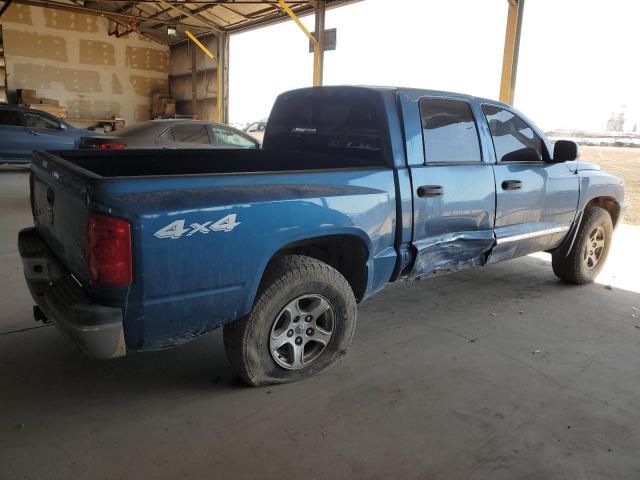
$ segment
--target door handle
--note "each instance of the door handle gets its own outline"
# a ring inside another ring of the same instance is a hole
[[[522,181],[518,180],[504,180],[501,185],[503,190],[514,190],[521,189],[522,187]]]
[[[426,185],[418,187],[417,192],[418,197],[432,197],[439,196],[443,195],[443,187],[438,185]]]
[[[50,188],[48,188],[46,192],[46,198],[49,205],[53,206],[55,201],[55,196],[54,191]]]
[[[35,131],[31,130],[29,133],[33,135],[39,135],[39,133]]]

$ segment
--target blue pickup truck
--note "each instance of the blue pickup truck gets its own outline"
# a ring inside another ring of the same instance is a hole
[[[538,251],[551,251],[555,275],[574,285],[592,282],[605,262],[615,226],[624,211],[623,181],[579,160],[577,144],[559,140],[553,147],[532,122],[508,105],[467,95],[414,89],[365,87],[323,87],[297,90],[280,95],[272,109],[261,150],[190,151],[35,152],[30,182],[34,226],[19,233],[19,248],[37,319],[54,321],[89,357],[116,358],[129,352],[173,347],[224,325],[224,345],[233,370],[251,386],[303,379],[336,362],[347,350],[355,331],[358,304],[394,281],[415,279],[503,261]]]

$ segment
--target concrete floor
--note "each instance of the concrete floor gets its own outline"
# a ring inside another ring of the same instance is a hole
[[[640,278],[628,268],[639,266],[640,227],[619,228],[608,271],[602,273],[612,290],[601,284],[575,288],[557,282],[546,257],[532,257],[427,281],[392,286],[360,307],[359,329],[349,355],[339,366],[302,383],[259,389],[246,388],[231,377],[218,331],[172,351],[132,355],[103,363],[85,359],[51,326],[40,327],[31,318],[31,301],[25,285],[15,244],[17,230],[29,223],[27,173],[0,170],[0,292],[0,479],[245,478],[365,478],[616,479],[640,479],[640,310]]]

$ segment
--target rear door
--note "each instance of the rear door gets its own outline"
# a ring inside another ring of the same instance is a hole
[[[495,210],[495,196],[493,172],[490,164],[485,161],[479,137],[473,105],[464,99],[441,97],[425,97],[418,100],[422,146],[420,153],[414,150],[409,159],[413,189],[414,207],[414,220],[413,245],[416,250],[416,259],[411,275],[415,277],[443,271],[452,271],[484,263],[486,254],[494,244],[493,225]],[[405,128],[411,129],[411,123],[405,110]],[[407,139],[416,138],[409,131]],[[415,140],[409,143],[410,152]]]
[[[25,129],[22,123],[22,118],[19,112],[16,110],[2,108],[0,111],[0,160],[7,161],[26,161],[30,159],[32,151],[28,144],[30,136]]]
[[[496,162],[494,166],[496,186],[496,217],[495,221],[496,245],[490,260],[494,262],[525,255],[533,252],[555,248],[566,235],[575,217],[579,193],[578,176],[564,163],[556,164],[550,163],[547,147],[541,136],[531,124],[515,112],[498,105],[484,104],[482,108],[487,122],[495,152]]]

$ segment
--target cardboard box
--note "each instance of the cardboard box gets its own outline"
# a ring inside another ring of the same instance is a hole
[[[29,104],[38,103],[36,95],[36,90],[32,89],[16,89],[17,95],[18,103],[25,104]]]
[[[176,106],[175,101],[171,100],[167,100],[164,107],[164,112],[163,110],[164,115],[175,115],[176,110]]]
[[[167,99],[167,94],[158,93],[154,93],[152,99],[152,113],[155,114],[162,113],[164,108],[164,104],[163,100]]]
[[[155,93],[152,98],[152,116],[161,115],[175,115],[175,101],[171,97],[166,94],[160,93]]]
[[[59,106],[59,101],[55,99],[41,98],[39,102],[41,104],[45,104]]]
[[[125,128],[125,121],[123,118],[115,117],[114,120],[114,130],[119,130]]]

